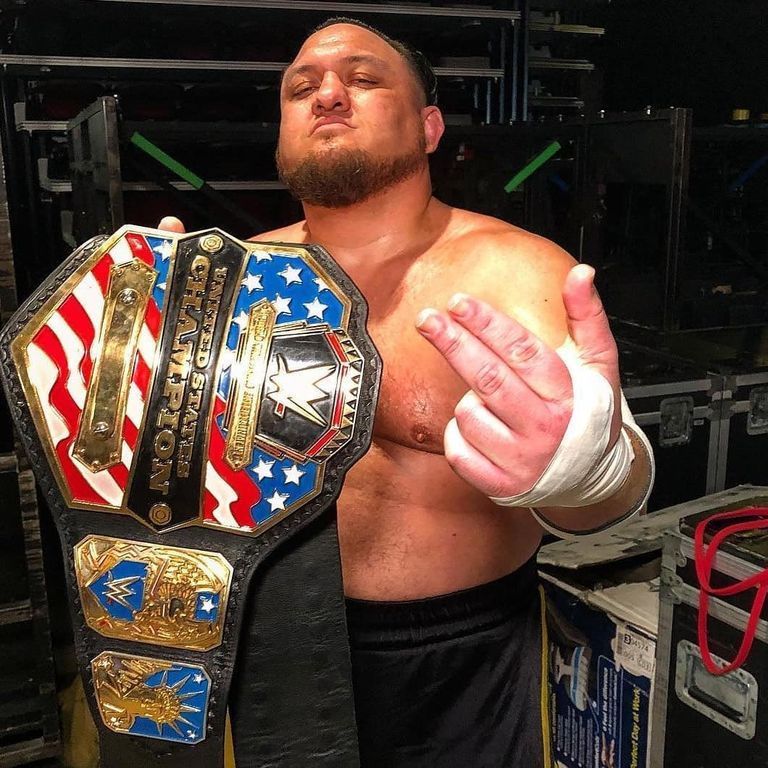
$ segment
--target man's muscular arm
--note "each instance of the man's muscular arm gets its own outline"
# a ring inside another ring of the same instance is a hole
[[[419,330],[445,357],[471,388],[456,408],[455,417],[446,430],[446,457],[458,474],[489,496],[501,500],[528,492],[547,469],[564,435],[572,415],[573,387],[567,367],[555,350],[566,339],[572,339],[577,363],[607,381],[613,393],[614,413],[606,419],[607,453],[617,441],[622,427],[617,352],[602,305],[593,285],[594,271],[588,266],[577,266],[570,256],[546,240],[518,231],[495,237],[471,269],[468,282],[472,296],[456,296],[445,313],[427,309],[419,318]],[[537,506],[538,514],[558,529],[575,532],[595,530],[623,517],[647,486],[651,462],[642,444],[633,438],[635,458],[628,477],[613,496],[598,503],[577,507]]]

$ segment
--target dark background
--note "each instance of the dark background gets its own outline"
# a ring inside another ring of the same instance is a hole
[[[683,0],[679,2],[615,0],[604,9],[605,38],[597,48],[595,60],[604,74],[606,106],[613,110],[635,110],[647,105],[691,107],[697,124],[717,124],[729,120],[731,109],[741,107],[751,109],[753,113],[768,112],[768,47],[766,41],[768,10],[761,0]]]

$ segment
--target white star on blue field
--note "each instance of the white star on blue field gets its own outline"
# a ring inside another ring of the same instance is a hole
[[[236,349],[241,330],[251,306],[263,299],[270,301],[277,311],[276,326],[297,321],[305,321],[309,324],[326,323],[332,328],[340,327],[343,314],[343,305],[318,274],[302,258],[276,253],[266,254],[259,252],[250,256],[233,311],[226,345],[232,352]],[[225,367],[219,379],[219,394],[226,399],[229,389],[229,371]]]
[[[304,320],[311,324],[325,322],[332,328],[340,327],[343,311],[342,303],[326,286],[321,277],[302,258],[276,253],[270,253],[270,258],[258,260],[255,254],[250,257],[238,296],[233,314],[236,319],[242,311],[247,313],[252,305],[262,298],[266,298],[280,309],[289,308],[288,312],[282,310],[277,318],[277,324]],[[235,348],[239,329],[230,327],[228,346]]]
[[[262,299],[270,301],[277,312],[276,326],[304,320],[308,325],[323,323],[332,328],[340,328],[344,309],[343,304],[329,288],[323,278],[300,257],[274,252],[257,252],[250,256],[236,300],[227,339],[227,347],[233,352],[228,355],[228,363],[232,360],[245,319],[252,306]],[[250,509],[254,522],[260,524],[293,505],[314,490],[319,466],[313,462],[295,463],[292,458],[279,459],[255,448],[250,466],[245,469],[261,490],[261,500]],[[227,400],[229,392],[229,370],[225,366],[219,380],[219,395]]]
[[[313,462],[299,463],[290,458],[277,459],[257,449],[253,453],[253,462],[246,470],[258,484],[262,495],[260,501],[252,507],[251,514],[255,522],[260,524],[289,507],[314,489],[319,465]],[[259,479],[259,474],[264,475],[263,471],[259,473],[259,464],[274,462],[270,474]]]

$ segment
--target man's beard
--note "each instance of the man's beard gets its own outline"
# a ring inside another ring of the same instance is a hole
[[[291,167],[284,162],[279,150],[275,154],[280,179],[294,196],[303,203],[329,208],[342,208],[363,202],[378,193],[411,177],[426,165],[424,136],[420,136],[417,146],[402,154],[394,157],[376,158],[365,150],[341,148],[313,153],[303,158]]]

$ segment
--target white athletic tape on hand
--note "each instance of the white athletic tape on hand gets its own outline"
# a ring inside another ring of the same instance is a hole
[[[609,382],[598,372],[584,365],[579,358],[573,343],[570,339],[556,350],[570,372],[573,388],[573,411],[562,440],[546,469],[533,486],[526,492],[504,498],[492,497],[493,502],[503,506],[585,506],[610,497],[625,482],[633,457],[632,448],[624,433],[608,454],[604,456],[609,440],[614,404],[613,390]]]
[[[569,540],[575,540],[613,530],[618,526],[622,525],[643,511],[650,497],[655,477],[655,463],[651,443],[643,431],[638,426],[622,393],[621,400],[622,419],[623,423],[622,437],[629,442],[633,462],[636,455],[635,448],[640,447],[645,454],[646,468],[647,473],[634,498],[625,502],[626,508],[624,513],[620,518],[607,522],[592,530],[570,530],[556,526],[542,517],[537,510],[530,508],[531,514],[545,530],[561,538]],[[610,491],[609,496],[616,491]],[[597,475],[597,468],[593,474]]]

